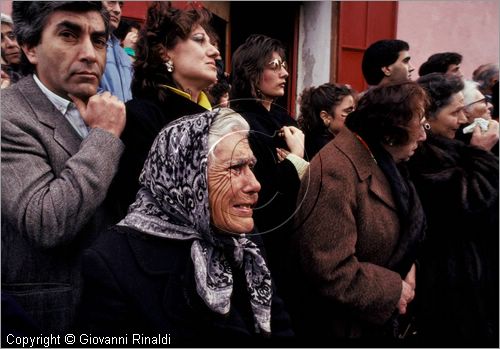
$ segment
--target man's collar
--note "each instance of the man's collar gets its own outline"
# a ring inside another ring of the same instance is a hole
[[[59,96],[50,90],[40,81],[36,75],[37,74],[33,74],[33,78],[35,82],[42,91],[47,97],[62,114],[64,115],[66,112],[71,103],[71,101],[69,101]]]

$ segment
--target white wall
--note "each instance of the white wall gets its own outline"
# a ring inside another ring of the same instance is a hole
[[[331,25],[332,3],[328,1],[304,1],[301,6],[300,15],[298,53],[297,88],[297,101],[301,93],[305,87],[317,86],[329,81],[330,71],[330,53],[331,31]],[[299,114],[299,107],[297,103],[297,115]]]
[[[484,63],[499,63],[499,10],[500,2],[496,0],[478,0],[410,1],[399,1],[397,37],[408,42],[410,46],[411,61],[416,69],[413,75],[414,80],[418,77],[418,68],[432,54],[439,52],[457,52],[463,55],[462,70],[466,79],[470,79],[475,68]]]

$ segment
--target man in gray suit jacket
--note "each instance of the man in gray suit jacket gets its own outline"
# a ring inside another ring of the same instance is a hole
[[[124,147],[119,137],[125,125],[125,108],[123,103],[107,92],[97,96],[97,89],[106,61],[107,18],[100,2],[13,2],[13,16],[17,38],[22,48],[24,61],[34,72],[2,92],[1,148],[2,268],[2,294],[10,294],[37,323],[44,333],[66,332],[70,328],[81,292],[80,257],[83,250],[104,229],[106,213],[103,204],[109,186],[115,174]]]

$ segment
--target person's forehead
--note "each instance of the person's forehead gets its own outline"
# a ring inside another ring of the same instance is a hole
[[[1,23],[1,31],[4,32],[12,31],[13,28],[11,24],[9,23]]]
[[[398,59],[401,60],[405,59],[405,58],[410,56],[410,54],[408,50],[403,50],[399,52]]]
[[[238,132],[234,133],[231,133],[220,140],[216,146],[215,150],[217,158],[222,161],[233,161],[237,160],[241,158],[247,158],[251,152],[246,133],[242,132]]]
[[[451,101],[450,105],[456,104],[463,103],[464,99],[464,96],[462,92],[460,91],[451,96]]]
[[[246,134],[243,132],[232,132],[222,138],[221,139],[218,146],[222,151],[229,152],[240,151],[248,145],[248,140]]]
[[[100,31],[105,31],[105,24],[103,19],[101,15],[97,10],[81,11],[57,10],[50,14],[45,25],[44,30],[52,26],[55,26],[61,23],[66,22],[72,22],[76,24],[84,25],[89,24],[93,30]]]
[[[480,99],[484,98],[484,96],[480,91],[476,89],[476,91],[475,89],[473,95],[475,99]]]

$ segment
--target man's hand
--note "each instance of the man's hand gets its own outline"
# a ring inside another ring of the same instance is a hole
[[[107,91],[99,95],[95,95],[89,98],[87,104],[77,97],[72,95],[68,95],[72,99],[80,113],[86,125],[92,128],[101,128],[111,133],[119,138],[125,126],[126,119],[125,112],[125,104]]]

